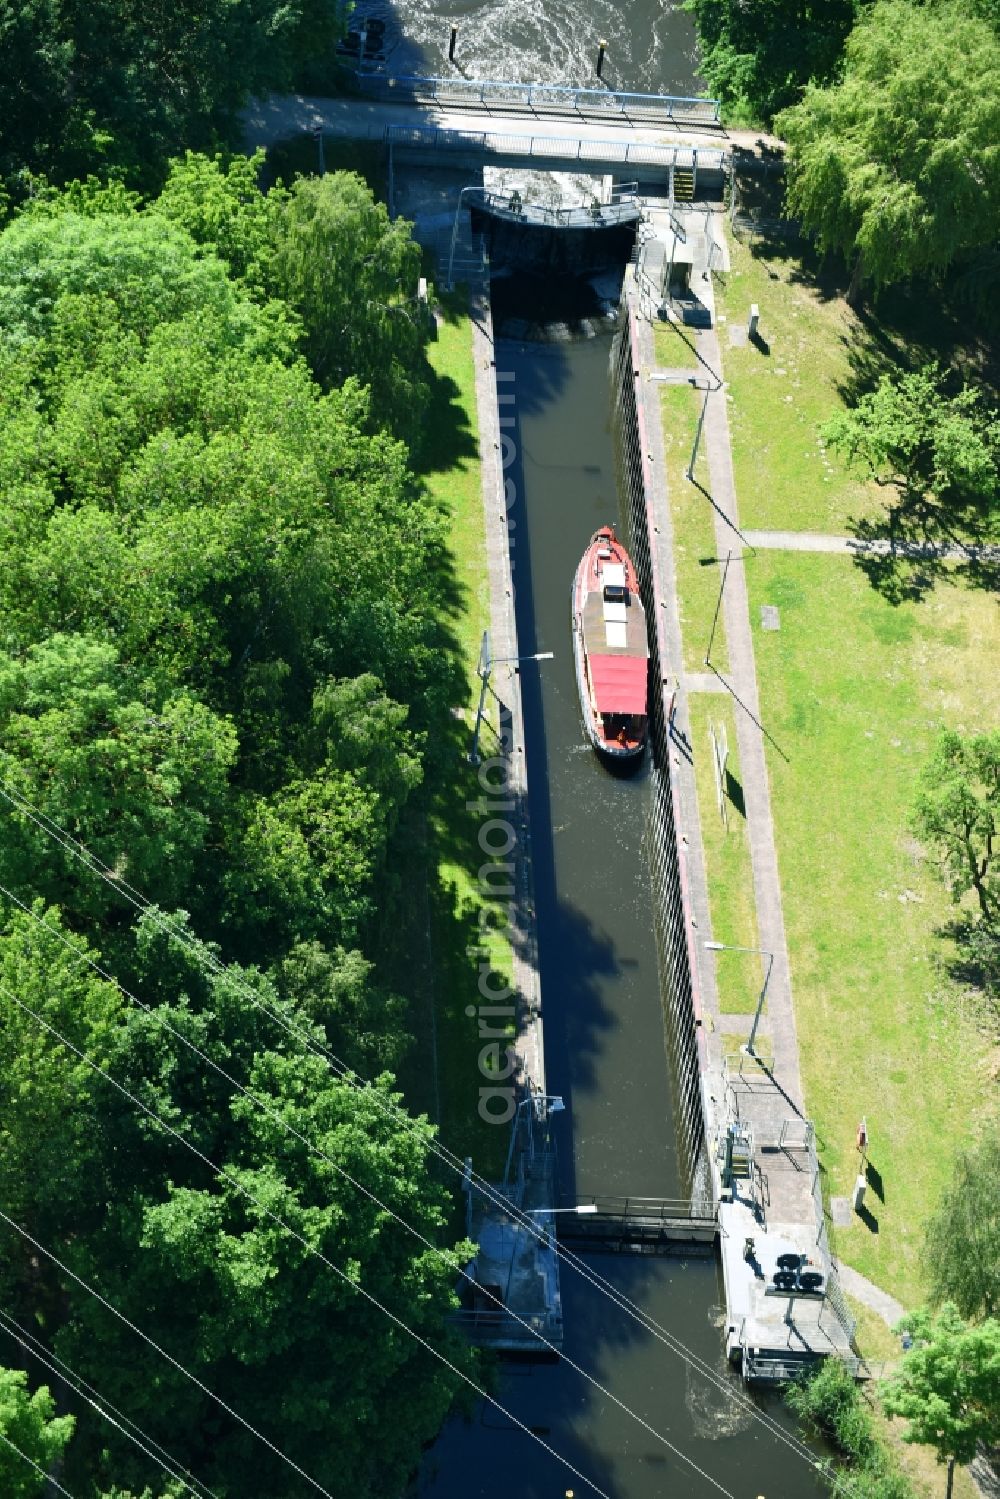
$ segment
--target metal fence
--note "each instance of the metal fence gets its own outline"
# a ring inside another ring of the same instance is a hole
[[[519,195],[481,190],[467,192],[466,201],[471,208],[477,207],[501,214],[522,223],[559,227],[604,227],[635,222],[642,210],[636,198],[637,184],[628,184],[628,190],[619,189],[610,203],[602,203],[596,198],[592,206],[553,207],[536,203],[522,203]]]
[[[591,1209],[600,1216],[639,1219],[650,1222],[670,1223],[680,1221],[717,1222],[718,1206],[711,1198],[654,1198],[607,1194],[582,1194],[573,1199],[570,1207]]]
[[[590,140],[512,132],[468,131],[436,127],[390,125],[385,128],[385,140],[390,146],[432,150],[469,151],[491,155],[515,156],[531,159],[555,159],[615,165],[651,165],[692,170],[723,170],[725,154],[721,149],[652,144],[625,140]]]
[[[459,77],[443,78],[414,75],[391,75],[361,70],[355,75],[361,91],[387,101],[431,103],[480,109],[537,114],[573,114],[582,118],[715,125],[720,123],[720,104],[718,100],[681,96],[669,96],[489,80],[470,80]]]

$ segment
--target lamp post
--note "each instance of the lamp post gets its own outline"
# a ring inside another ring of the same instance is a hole
[[[707,950],[747,953],[754,953],[768,958],[763,983],[757,1003],[751,1030],[747,1041],[743,1049],[749,1056],[758,1059],[754,1049],[754,1044],[775,956],[772,951],[754,947],[730,945],[715,941],[705,941],[704,946]]]
[[[550,651],[517,656],[501,657],[491,657],[488,632],[484,631],[477,671],[481,681],[481,688],[472,743],[468,759],[470,764],[476,767],[479,763],[479,738],[489,680],[493,667],[500,664],[518,664],[525,661],[538,661],[552,659],[554,653]]]
[[[529,1115],[529,1148],[532,1155],[534,1147],[532,1117],[543,1123],[550,1115],[565,1110],[565,1105],[561,1096],[553,1095],[531,1094],[518,1103],[512,1123],[510,1140],[503,1178],[503,1188],[507,1189],[521,1110],[532,1105]]]

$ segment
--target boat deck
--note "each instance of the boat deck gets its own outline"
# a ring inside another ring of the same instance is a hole
[[[608,644],[605,622],[603,597],[600,592],[591,592],[586,599],[583,612],[582,627],[584,648],[587,654],[637,657],[648,658],[649,653],[647,637],[645,612],[637,596],[631,592],[625,611],[626,636],[624,645],[616,646]]]

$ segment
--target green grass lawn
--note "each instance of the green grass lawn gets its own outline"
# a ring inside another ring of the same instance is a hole
[[[867,1117],[872,1161],[882,1179],[884,1200],[868,1193],[877,1233],[859,1223],[836,1234],[840,1254],[907,1305],[919,1300],[923,1291],[920,1258],[924,1222],[947,1178],[951,1158],[990,1096],[989,1040],[941,967],[947,945],[934,931],[949,914],[948,901],[906,825],[917,775],[944,723],[971,731],[999,720],[1000,680],[995,670],[996,599],[944,582],[922,604],[887,605],[846,556],[761,553],[747,568],[763,719],[789,761],[769,750],[769,771],[806,1102],[816,1125],[829,1194],[848,1195],[858,1166],[853,1137],[860,1117]],[[764,633],[758,623],[763,602],[780,607],[780,631]]]
[[[428,347],[428,358],[435,375],[422,475],[429,492],[450,511],[452,559],[463,605],[455,624],[469,678],[470,703],[473,708],[481,637],[489,622],[489,594],[485,550],[485,529],[481,484],[471,322],[468,313],[468,296],[463,286],[453,293],[439,295],[437,337]]]
[[[739,947],[757,947],[758,941],[749,844],[743,807],[733,705],[728,695],[692,694],[689,699],[693,754],[712,923],[712,940]],[[723,1014],[753,1013],[762,984],[761,958],[751,953],[716,953],[719,1006]],[[726,784],[727,827],[719,814],[709,726],[715,724],[717,735],[724,728],[729,747]]]
[[[704,394],[688,386],[664,385],[661,389],[661,409],[668,491],[674,530],[674,558],[683,642],[683,669],[702,672],[719,595],[721,578],[716,546],[712,508],[705,492],[709,489],[705,444],[701,443],[694,470],[695,484],[687,479],[686,474]],[[712,644],[712,661],[721,672],[728,670],[728,655],[721,615]]]
[[[845,534],[850,517],[872,514],[879,500],[819,439],[819,426],[843,408],[842,388],[850,386],[854,372],[851,351],[864,339],[859,321],[843,299],[815,280],[797,260],[752,252],[748,245],[729,235],[733,269],[716,283],[719,338],[729,395],[734,473],[741,525],[746,529],[796,529]],[[730,347],[727,329],[746,327],[750,306],[756,302],[760,310],[760,330],[769,349],[765,354],[751,343]]]

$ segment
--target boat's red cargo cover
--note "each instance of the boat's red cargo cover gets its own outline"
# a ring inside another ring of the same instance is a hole
[[[598,710],[602,714],[645,714],[647,710],[647,659],[638,657],[591,654],[589,658],[589,669],[595,692]]]

